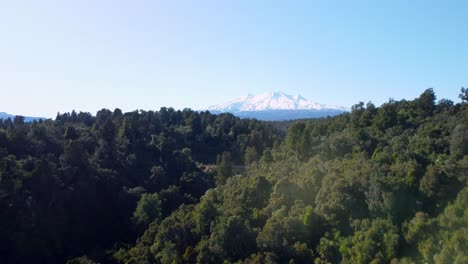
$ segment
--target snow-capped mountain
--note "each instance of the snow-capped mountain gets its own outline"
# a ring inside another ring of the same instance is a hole
[[[349,110],[347,108],[340,106],[330,106],[310,101],[300,95],[292,96],[280,91],[276,92],[272,92],[256,95],[249,95],[236,98],[222,104],[212,106],[207,109],[211,112],[216,113],[228,112],[241,117],[255,118],[265,120],[284,120],[306,118],[313,118],[331,116],[339,114]]]

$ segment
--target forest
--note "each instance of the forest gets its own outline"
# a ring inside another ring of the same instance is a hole
[[[137,111],[124,113],[119,109],[98,111],[95,115],[85,112],[59,113],[55,119],[26,122],[22,116],[0,121],[0,263],[56,263],[79,264],[108,263],[116,264],[165,263],[375,263],[468,263],[468,89],[462,88],[459,103],[444,99],[437,100],[434,89],[426,89],[417,99],[396,101],[392,99],[378,107],[370,102],[355,104],[350,112],[333,117],[285,122],[264,122],[253,119],[240,119],[230,114],[214,115],[206,111],[178,110],[163,107],[158,111]]]

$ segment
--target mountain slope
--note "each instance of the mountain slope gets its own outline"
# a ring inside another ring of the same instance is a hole
[[[4,119],[5,120],[9,118],[12,120],[14,119],[16,115],[9,114],[4,112],[0,112],[0,119]],[[35,120],[44,120],[47,118],[37,117],[26,117],[25,115],[24,120],[26,122],[31,122]]]
[[[249,95],[236,98],[222,104],[212,106],[208,108],[209,112],[218,113],[228,112],[243,118],[255,118],[263,120],[286,120],[308,118],[317,118],[337,115],[349,110],[347,108],[339,106],[330,106],[310,101],[300,95],[292,96],[280,91],[276,92],[272,92],[256,95]]]

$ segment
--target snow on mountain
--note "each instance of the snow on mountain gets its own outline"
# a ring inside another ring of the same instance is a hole
[[[348,111],[347,108],[339,106],[332,106],[316,103],[308,100],[300,95],[292,96],[280,91],[272,92],[256,95],[249,95],[236,98],[225,103],[209,107],[208,110],[216,112],[225,112],[236,113],[250,111],[261,111],[284,110],[313,110],[318,111],[327,110]]]

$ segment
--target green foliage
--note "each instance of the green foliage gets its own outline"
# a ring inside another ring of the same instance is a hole
[[[82,257],[75,258],[66,262],[66,264],[95,264],[97,263],[93,261],[86,256],[82,256]]]
[[[227,152],[223,152],[223,154],[217,157],[217,163],[218,168],[217,173],[217,177],[216,182],[217,180],[217,185],[220,185],[225,183],[227,179],[233,175],[233,166],[232,162],[231,153]]]
[[[118,109],[111,111],[103,109],[94,116],[89,113],[77,112],[58,114],[55,120],[26,123],[21,116],[11,120],[0,121],[0,208],[2,215],[0,222],[0,253],[3,263],[63,263],[72,258],[86,254],[96,262],[111,263],[114,254],[120,263],[153,263],[155,258],[150,251],[151,244],[138,243],[133,247],[123,246],[146,234],[143,230],[155,219],[163,220],[183,204],[197,203],[202,195],[215,184],[214,173],[207,168],[215,164],[217,156],[225,152],[230,152],[232,165],[242,165],[246,148],[254,148],[260,154],[281,137],[272,126],[253,120],[242,120],[228,114],[214,116],[208,112],[196,112],[188,109],[177,111],[171,108],[163,108],[159,111],[137,111],[125,113]],[[116,250],[104,251],[118,244]],[[170,243],[163,248],[169,252]],[[210,231],[204,226],[204,232]]]
[[[462,101],[462,102],[467,103],[468,101],[468,88],[466,88],[462,87],[461,90],[461,94],[460,92],[459,97]]]
[[[245,159],[245,165],[247,166],[251,164],[257,160],[258,159],[258,155],[254,147],[248,147],[245,152],[244,161]]]
[[[451,155],[457,158],[461,158],[466,155],[468,155],[468,126],[465,124],[458,124],[452,133],[452,135],[450,143],[450,151]]]
[[[436,218],[430,219],[426,216],[417,215],[411,222],[405,237],[410,242],[417,245],[421,258],[428,262],[439,263],[465,263],[468,259],[468,252],[467,248],[468,236],[468,189],[466,186],[458,195],[457,199],[446,207],[443,213]]]
[[[139,224],[147,225],[152,222],[159,219],[161,216],[161,201],[156,193],[150,194],[146,193],[143,194],[138,202],[137,206],[133,215],[135,220]]]
[[[56,120],[26,123],[20,118],[0,122],[0,228],[2,263],[65,263],[94,263],[259,263],[467,263],[468,211],[468,158],[467,143],[468,105],[462,88],[461,104],[443,99],[437,102],[433,89],[428,89],[413,101],[390,101],[378,107],[370,103],[354,105],[351,112],[331,118],[275,123],[236,118],[230,114],[215,115],[205,112],[164,108],[157,112],[138,111],[125,113],[103,109],[94,116],[88,113],[58,114]]]
[[[252,253],[256,252],[256,241],[255,243],[256,234],[247,222],[239,216],[230,216],[226,220],[222,219],[220,224],[219,224],[214,228],[209,240],[211,253],[223,259],[234,261],[246,258]]]
[[[350,263],[388,263],[392,258],[396,257],[399,241],[398,229],[389,220],[377,219],[370,221],[366,219],[356,224],[356,230],[353,236],[343,240],[340,247],[340,251],[343,255],[343,259]]]

